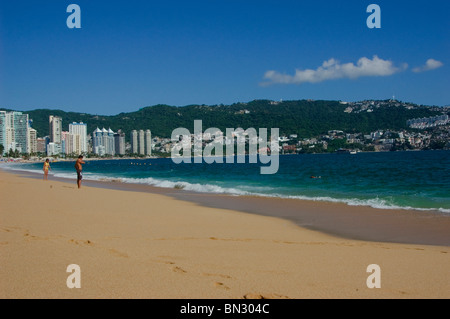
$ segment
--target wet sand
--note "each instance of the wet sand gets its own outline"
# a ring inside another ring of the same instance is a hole
[[[147,185],[129,184],[118,182],[87,181],[83,181],[84,185],[93,187],[167,195],[179,200],[192,202],[208,207],[233,210],[265,216],[277,217],[289,220],[302,227],[349,239],[365,240],[369,241],[416,244],[450,246],[450,215],[436,211],[396,210],[378,209],[366,206],[352,206],[342,203],[332,203],[316,201],[246,196],[239,196],[205,193],[200,193],[175,189],[159,188]],[[15,172],[22,175],[37,178],[43,178],[39,174]],[[73,180],[51,177],[57,180],[74,184]]]

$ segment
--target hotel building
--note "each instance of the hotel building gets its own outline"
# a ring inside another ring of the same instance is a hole
[[[4,148],[4,153],[10,152],[8,150],[18,151],[21,153],[30,153],[29,138],[29,121],[28,114],[24,114],[21,112],[10,112],[0,111],[0,143]]]
[[[107,130],[104,127],[101,131],[98,127],[93,133],[93,150],[94,154],[101,156],[108,155],[115,155],[115,143],[114,136],[115,134],[111,129]]]
[[[131,152],[132,154],[136,154],[150,156],[151,154],[152,143],[151,138],[151,131],[149,130],[143,131],[145,130],[139,130],[139,133],[136,129],[131,132]]]

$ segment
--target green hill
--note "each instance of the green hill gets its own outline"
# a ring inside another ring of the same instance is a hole
[[[300,137],[310,137],[325,133],[330,130],[342,130],[346,132],[358,132],[367,133],[380,129],[385,129],[397,130],[406,129],[406,123],[408,119],[433,116],[441,113],[436,108],[392,101],[375,101],[375,106],[366,111],[359,103],[342,104],[338,101],[313,101],[305,100],[276,102],[265,100],[257,100],[247,103],[238,103],[230,105],[217,105],[213,106],[199,105],[192,105],[181,107],[158,105],[143,108],[135,112],[123,113],[112,116],[105,116],[62,111],[58,110],[39,109],[26,112],[33,121],[33,127],[37,130],[40,137],[48,135],[49,131],[48,119],[50,115],[60,116],[63,121],[63,130],[68,130],[68,125],[73,122],[87,122],[89,134],[93,132],[97,127],[124,131],[128,141],[130,132],[135,129],[150,129],[153,136],[170,137],[173,130],[178,127],[187,127],[192,133],[194,120],[203,119],[203,128],[216,127],[223,131],[227,128],[280,128],[280,134],[296,134]],[[354,108],[352,112],[343,112],[350,107]]]

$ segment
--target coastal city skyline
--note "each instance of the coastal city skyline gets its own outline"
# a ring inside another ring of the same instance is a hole
[[[81,9],[81,29],[69,29],[66,24],[68,2],[54,1],[39,3],[33,1],[0,3],[2,54],[0,60],[0,107],[23,111],[38,108],[60,109],[108,115],[135,110],[148,105],[165,104],[179,106],[194,104],[227,104],[262,99],[278,100],[321,99],[353,102],[366,99],[388,99],[394,97],[400,100],[420,104],[443,106],[450,104],[448,58],[450,52],[448,38],[449,23],[446,15],[450,3],[438,1],[413,4],[407,1],[375,1],[381,9],[381,28],[369,29],[366,22],[370,14],[365,10],[373,2],[348,1],[344,3],[284,1],[244,1],[198,1],[184,2],[122,1],[96,2],[81,0],[75,2]]]
[[[387,101],[364,101],[355,103],[339,102],[329,102],[345,116],[354,115],[364,119],[364,114],[377,113],[379,118],[383,120],[383,113],[401,109],[404,114],[422,114],[422,116],[410,117],[396,129],[388,121],[374,130],[358,131],[354,129],[347,130],[326,122],[328,128],[309,135],[302,134],[294,129],[287,134],[284,126],[284,133],[278,137],[279,154],[346,152],[371,152],[413,150],[450,149],[450,137],[448,129],[450,125],[448,108],[433,108],[414,105],[394,100]],[[74,156],[83,155],[93,157],[153,156],[153,151],[159,156],[167,157],[175,148],[179,149],[178,140],[173,140],[173,131],[171,138],[152,134],[150,129],[132,129],[128,132],[124,131],[125,124],[122,120],[116,133],[109,127],[100,129],[99,125],[91,134],[86,123],[73,121],[68,124],[69,131],[63,131],[63,121],[61,117],[52,115],[48,117],[48,132],[33,129],[33,120],[29,115],[14,111],[10,112],[0,111],[0,145],[2,145],[3,155],[17,157],[22,154],[56,156]],[[198,133],[190,134],[189,138],[182,141],[194,145],[198,139],[202,141],[203,146],[219,143],[222,147],[242,141],[250,146],[251,142],[248,130],[238,128],[235,132],[236,141],[222,134]],[[285,106],[287,102],[265,101],[253,102],[260,103],[258,109],[243,103],[234,107],[243,108],[233,114],[239,117],[257,116],[252,113],[264,111],[264,106]],[[311,101],[296,101],[297,105],[300,109],[306,105],[317,102]],[[209,112],[216,108],[206,107]],[[122,114],[123,118],[130,119],[126,115]],[[252,112],[244,107],[252,108]],[[157,117],[156,123],[162,119]],[[179,112],[176,117],[182,116]]]
[[[152,156],[152,139],[150,130],[134,130],[131,132],[130,141],[127,146],[124,132],[120,129],[116,132],[112,131],[110,127],[109,130],[96,128],[92,133],[88,133],[88,128],[86,123],[70,122],[68,131],[63,131],[63,121],[61,117],[50,115],[48,134],[44,133],[39,135],[37,131],[32,127],[33,120],[25,113],[13,111],[9,112],[4,111],[0,111],[0,145],[3,149],[0,153],[0,157],[5,156],[19,157],[26,154],[30,155],[51,156],[75,156],[92,154],[100,157],[105,156],[123,156],[126,154]]]

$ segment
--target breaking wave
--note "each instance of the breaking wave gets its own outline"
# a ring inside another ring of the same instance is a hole
[[[253,187],[248,185],[239,187],[226,187],[210,184],[191,183],[186,181],[159,179],[150,177],[144,178],[134,178],[102,175],[93,173],[85,173],[82,177],[86,180],[112,182],[118,182],[130,184],[135,184],[146,185],[163,188],[168,188],[203,193],[224,194],[236,196],[250,196],[293,199],[323,202],[343,203],[352,206],[367,206],[379,209],[385,209],[390,210],[394,209],[409,210],[432,211],[438,211],[442,213],[450,213],[450,209],[442,208],[422,208],[407,206],[402,206],[394,203],[393,201],[380,198],[363,199],[353,198],[337,198],[325,196],[286,195],[273,192],[276,188],[266,187]],[[3,169],[42,174],[42,170],[36,169],[31,169],[27,166],[15,165],[2,165]],[[51,172],[50,174],[58,178],[76,179],[76,173],[62,172]]]

